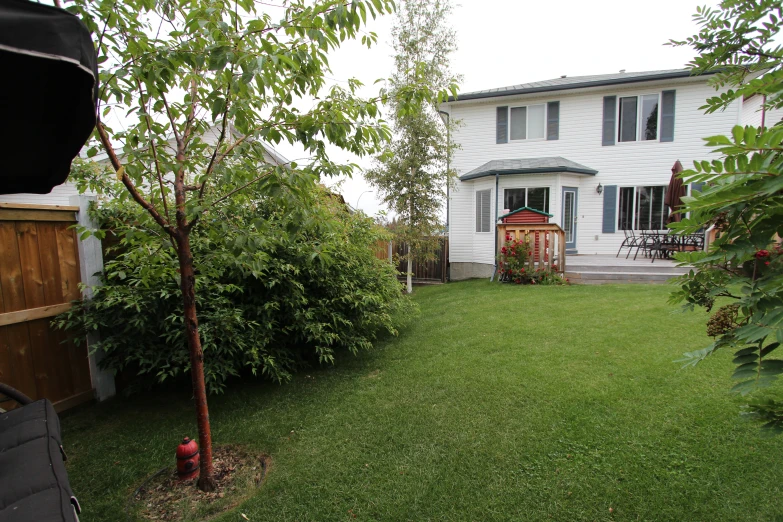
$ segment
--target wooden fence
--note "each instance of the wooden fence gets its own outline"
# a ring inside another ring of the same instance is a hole
[[[413,278],[414,282],[423,283],[447,282],[448,278],[448,258],[449,246],[447,238],[440,238],[438,246],[434,253],[434,258],[426,261],[418,261],[414,260],[412,267]],[[375,254],[377,258],[393,262],[397,259],[397,270],[402,274],[399,278],[405,278],[408,270],[407,265],[407,260],[401,259],[406,253],[406,244],[392,241],[381,241],[376,244],[375,250]]]
[[[80,298],[80,271],[77,236],[74,229],[70,228],[76,221],[76,213],[80,207],[56,206],[41,206],[0,203],[0,381],[16,388],[34,399],[47,398],[60,410],[91,399],[93,395],[87,348],[68,341],[63,333],[50,327],[52,317],[69,309],[72,301]]]
[[[528,260],[529,265],[528,270],[532,272],[537,268],[556,268],[557,272],[564,273],[566,269],[566,261],[565,232],[557,224],[535,224],[499,223],[497,226],[498,250],[495,254],[499,255],[507,237],[523,241],[529,245],[532,253]]]

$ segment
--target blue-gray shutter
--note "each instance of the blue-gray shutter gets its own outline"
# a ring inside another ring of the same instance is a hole
[[[553,102],[548,102],[547,107],[547,140],[559,140],[559,112],[560,104],[558,100]]]
[[[501,144],[508,142],[508,106],[504,106],[502,107],[497,107],[496,126],[496,143]]]
[[[661,115],[661,123],[660,142],[672,142],[674,137],[675,108],[676,92],[675,90],[668,90],[662,92]]]
[[[602,233],[614,233],[616,230],[616,225],[617,185],[610,185],[608,186],[604,186],[603,193],[603,218]]]
[[[617,96],[605,96],[603,99],[603,119],[602,142],[602,146],[608,146],[615,145],[616,110]]]

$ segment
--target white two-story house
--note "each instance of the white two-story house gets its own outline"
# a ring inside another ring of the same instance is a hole
[[[724,111],[706,115],[700,108],[715,92],[704,76],[691,76],[687,69],[649,72],[570,77],[462,94],[440,107],[461,124],[451,137],[459,146],[452,163],[460,178],[450,193],[449,224],[451,279],[455,280],[492,275],[495,261],[495,227],[497,216],[525,206],[552,214],[552,221],[565,229],[568,254],[615,254],[624,237],[624,229],[644,230],[665,229],[668,215],[663,199],[677,159],[688,169],[693,161],[713,158],[702,138],[717,134],[729,134],[735,124],[761,125],[760,99],[738,100]]]

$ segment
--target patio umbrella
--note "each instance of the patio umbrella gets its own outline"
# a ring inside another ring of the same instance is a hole
[[[0,110],[4,118],[0,130],[0,147],[4,164],[0,172],[0,194],[27,192],[44,194],[67,179],[71,163],[91,134],[96,122],[96,105],[98,94],[97,59],[89,31],[77,17],[61,9],[25,0],[1,0],[0,5],[0,73],[3,79],[0,83]]]
[[[670,212],[667,223],[678,222],[682,220],[682,214],[673,212],[682,205],[682,197],[686,195],[687,188],[679,174],[684,170],[681,162],[677,160],[671,170],[672,174],[666,193],[664,201],[665,205],[669,208]]]

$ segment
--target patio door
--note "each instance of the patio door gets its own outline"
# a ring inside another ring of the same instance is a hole
[[[577,217],[578,195],[578,189],[574,187],[562,187],[562,215],[561,219],[562,227],[565,232],[565,245],[567,253],[576,253],[577,229]]]

